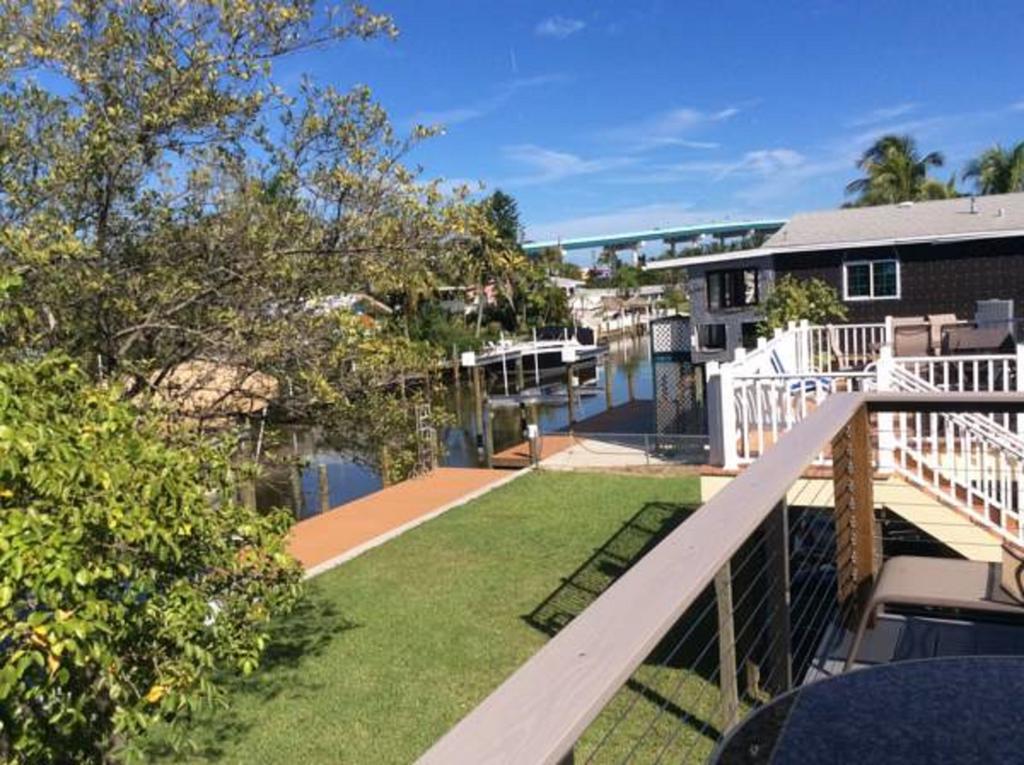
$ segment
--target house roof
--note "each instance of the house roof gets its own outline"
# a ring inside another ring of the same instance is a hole
[[[830,210],[797,214],[765,242],[765,247],[789,250],[826,245],[868,246],[878,243],[897,243],[911,241],[938,241],[945,239],[987,238],[1002,235],[1018,235],[1024,231],[1024,192],[971,198],[960,198],[879,206]]]
[[[971,198],[963,197],[954,199],[801,213],[794,216],[760,248],[707,255],[664,259],[648,263],[647,268],[652,270],[729,262],[778,254],[888,246],[1024,236],[1024,192]]]

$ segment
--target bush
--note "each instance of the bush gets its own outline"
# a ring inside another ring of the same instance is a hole
[[[253,671],[259,660],[270,615],[290,607],[298,593],[298,569],[282,548],[287,519],[278,515],[263,517],[233,502],[227,453],[119,400],[114,392],[90,387],[74,364],[58,357],[0,364],[0,706],[0,759],[27,762],[97,762],[132,756],[132,740],[155,721],[180,719],[217,694],[212,678],[221,670]]]
[[[758,327],[760,334],[764,336],[770,336],[775,328],[783,328],[791,321],[806,320],[813,324],[825,324],[829,322],[846,320],[847,309],[832,286],[822,280],[815,278],[805,280],[797,279],[787,274],[776,281],[770,294],[764,302],[761,322]]]

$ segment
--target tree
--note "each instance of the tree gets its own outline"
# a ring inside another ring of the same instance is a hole
[[[785,328],[790,321],[806,320],[813,324],[824,324],[835,321],[845,320],[847,316],[846,306],[839,299],[837,291],[830,285],[822,280],[815,278],[805,280],[796,278],[788,274],[775,281],[773,288],[762,306],[762,317],[758,327],[761,336],[770,337],[775,328]]]
[[[1024,190],[1024,140],[1008,149],[996,144],[971,161],[964,171],[962,177],[964,181],[973,181],[978,193],[984,195],[1020,192]]]
[[[846,193],[858,195],[852,206],[869,206],[930,199],[940,199],[956,196],[954,178],[945,184],[928,177],[928,168],[944,166],[944,156],[938,152],[931,152],[923,156],[918,152],[916,141],[909,135],[887,135],[880,138],[864,152],[856,166],[866,174],[846,185]]]
[[[0,12],[0,269],[21,274],[27,286],[18,298],[25,310],[18,333],[33,353],[65,352],[95,379],[109,379],[140,407],[158,401],[188,402],[209,382],[205,374],[183,374],[182,370],[230,371],[239,389],[261,374],[278,380],[285,410],[295,417],[324,417],[338,423],[342,412],[368,413],[373,404],[388,408],[375,422],[394,422],[397,368],[374,363],[355,365],[379,371],[375,378],[350,374],[355,359],[368,353],[345,320],[322,308],[336,297],[355,292],[402,295],[407,303],[460,275],[466,252],[484,237],[477,213],[461,193],[449,197],[402,163],[410,150],[432,132],[418,127],[400,137],[366,86],[342,92],[307,81],[286,90],[274,81],[273,64],[283,55],[342,40],[395,35],[391,20],[354,3],[329,13],[313,0],[253,0],[247,3],[101,0],[94,2],[3,4]],[[374,349],[392,362],[427,364],[403,339],[381,327],[374,335]],[[220,405],[236,391],[225,390]]]
[[[121,400],[114,388],[93,388],[75,364],[57,355],[35,361],[0,362],[0,641],[0,754],[4,761],[44,763],[106,762],[126,756],[138,735],[159,719],[173,724],[216,696],[215,676],[226,671],[248,673],[256,667],[266,641],[269,618],[290,608],[297,594],[299,570],[282,548],[288,519],[276,514],[259,515],[235,502],[228,451],[179,428],[169,428],[166,419]]]

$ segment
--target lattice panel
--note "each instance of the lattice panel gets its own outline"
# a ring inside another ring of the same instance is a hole
[[[704,421],[703,402],[699,400],[697,370],[692,362],[671,359],[669,360],[655,360],[654,365],[654,387],[656,431],[661,434],[673,434],[700,433],[704,432]]]
[[[655,354],[676,354],[689,353],[691,349],[691,340],[690,321],[688,317],[667,317],[667,318],[655,320],[651,322],[652,349]]]

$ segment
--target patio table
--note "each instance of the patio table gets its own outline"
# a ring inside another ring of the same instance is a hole
[[[995,657],[948,657],[893,663],[862,669],[807,685],[783,695],[751,714],[723,740],[710,761],[724,765],[784,765],[810,763],[930,764],[938,762],[975,763],[1020,762],[1024,746],[1024,729],[1019,723],[1019,704],[1024,695],[1024,656]]]

